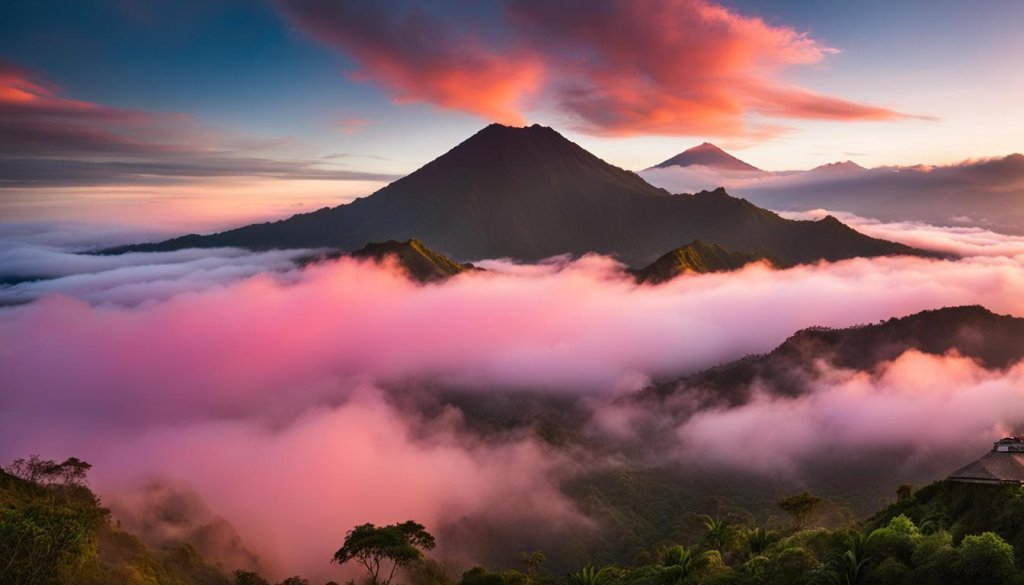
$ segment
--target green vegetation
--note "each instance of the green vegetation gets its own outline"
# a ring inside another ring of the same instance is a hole
[[[625,546],[598,546],[599,556],[553,575],[545,570],[546,555],[538,551],[523,552],[516,568],[494,569],[473,567],[454,580],[445,564],[424,555],[435,547],[435,538],[414,520],[386,526],[363,524],[350,530],[332,560],[340,564],[352,562],[366,571],[365,585],[584,585],[740,585],[753,584],[862,585],[973,584],[977,583],[1024,584],[1024,492],[1019,486],[970,484],[941,481],[919,490],[900,485],[896,501],[865,521],[822,526],[818,517],[822,500],[806,492],[779,499],[777,508],[790,516],[790,521],[769,519],[764,523],[718,502],[713,514],[687,514],[692,529],[662,531],[678,538],[641,550],[642,539],[627,538]],[[85,483],[90,464],[71,458],[59,463],[34,457],[16,461],[0,473],[0,585],[98,585],[112,583],[134,585],[270,585],[270,581],[254,572],[211,564],[186,542],[154,550],[120,528]],[[277,585],[310,585],[308,580],[293,575]],[[579,543],[566,543],[565,550],[547,551],[563,557]],[[603,545],[617,541],[605,525]],[[624,553],[605,562],[594,562],[614,551]],[[665,516],[664,524],[680,523],[679,517]],[[631,493],[643,498],[643,489]]]
[[[598,566],[589,563],[553,582],[569,585],[792,585],[908,585],[927,584],[1024,583],[1020,544],[1024,538],[1024,492],[1018,487],[939,482],[916,492],[901,485],[898,501],[864,523],[831,528],[816,527],[814,516],[822,500],[806,492],[781,499],[777,506],[793,517],[787,528],[776,530],[751,525],[749,517],[701,515],[693,517],[703,530],[688,543],[665,545],[629,563],[615,563]],[[478,567],[464,574],[459,585],[516,585],[515,572],[496,573]]]
[[[112,522],[108,510],[102,507],[98,498],[86,485],[86,477],[91,465],[74,457],[59,463],[34,456],[27,459],[19,459],[0,471],[0,585],[271,585],[256,573],[237,571],[232,579],[225,568],[206,561],[189,543],[180,543],[158,549],[151,548]],[[281,585],[309,585],[306,581],[297,577],[284,581]]]
[[[433,549],[435,545],[435,539],[423,526],[413,521],[407,521],[400,524],[378,527],[371,524],[360,525],[347,532],[343,546],[334,555],[332,561],[341,564],[353,561],[365,569],[368,574],[370,585],[389,585],[398,569],[407,567],[423,558],[423,551]]]

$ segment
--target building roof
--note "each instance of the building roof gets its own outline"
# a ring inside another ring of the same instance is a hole
[[[954,481],[990,483],[1024,483],[1024,451],[1012,447],[1019,445],[1024,445],[1024,441],[1016,437],[1012,437],[994,443],[992,450],[979,459],[955,471],[947,478]]]

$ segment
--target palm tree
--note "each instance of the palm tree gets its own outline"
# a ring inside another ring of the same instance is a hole
[[[607,580],[607,567],[603,567],[599,569],[590,564],[588,564],[569,576],[568,578],[569,585],[603,585]]]
[[[659,560],[661,567],[661,571],[667,585],[679,585],[684,582],[686,578],[698,569],[706,560],[707,552],[696,553],[694,549],[677,545],[659,550]]]
[[[862,582],[864,573],[864,567],[868,559],[858,557],[856,552],[853,549],[845,551],[833,564],[834,578],[836,585],[858,585]]]
[[[745,532],[743,540],[744,549],[748,557],[752,558],[763,554],[771,544],[777,540],[777,536],[775,532],[766,530],[762,528],[755,528]]]
[[[736,533],[735,527],[732,522],[730,516],[722,518],[717,516],[713,517],[706,514],[696,516],[703,524],[705,531],[703,539],[707,549],[722,551],[733,543],[735,539]]]
[[[864,579],[864,568],[869,560],[868,548],[876,532],[872,532],[866,536],[859,532],[853,532],[847,539],[847,550],[833,558],[831,565],[831,581],[837,585],[859,585]]]

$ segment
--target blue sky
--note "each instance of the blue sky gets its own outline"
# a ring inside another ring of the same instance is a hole
[[[644,5],[602,0],[601,5],[637,27],[595,18],[576,31],[571,1],[547,7],[534,1],[407,3],[332,2],[328,0],[93,2],[43,1],[7,3],[0,10],[0,59],[60,98],[152,114],[182,114],[189,132],[176,140],[198,142],[228,157],[256,157],[338,171],[398,175],[414,170],[495,119],[549,124],[616,165],[639,170],[707,139],[766,169],[807,168],[834,160],[853,159],[866,166],[946,163],[1024,150],[1024,34],[1024,2],[996,0],[989,2],[838,2],[733,0],[720,4],[698,0],[661,0]],[[840,112],[822,116],[789,110],[795,91],[809,93],[811,100],[835,100]],[[737,48],[758,52],[749,60],[675,80]],[[505,67],[511,80],[521,64],[525,84],[534,66],[543,73],[537,87],[519,89],[501,78]],[[404,36],[392,32],[410,22],[409,14],[422,14],[428,25]],[[467,96],[443,76],[460,73],[463,86],[481,85],[480,94]],[[182,129],[163,119],[147,139]],[[340,187],[341,197],[373,187],[370,183]],[[12,140],[5,150],[23,156],[32,150]],[[703,28],[708,12],[720,9],[727,15]],[[649,39],[639,6],[651,9]],[[634,92],[635,86],[657,76],[656,87]],[[674,100],[682,87],[696,95]],[[701,119],[704,108],[722,119]],[[29,124],[16,110],[8,118]],[[581,104],[580,91],[596,98]],[[679,15],[676,29],[663,24]],[[96,159],[78,152],[75,160]]]

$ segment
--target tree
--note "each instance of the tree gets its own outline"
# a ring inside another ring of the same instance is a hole
[[[255,572],[238,569],[233,574],[235,578],[234,585],[270,585],[268,581]]]
[[[495,572],[490,572],[483,568],[478,566],[471,569],[463,573],[460,583],[460,585],[506,585],[507,581],[503,574]]]
[[[22,458],[15,459],[5,470],[12,475],[34,484],[45,486],[57,483],[70,486],[80,486],[85,485],[86,476],[92,465],[75,457],[69,458],[60,463],[53,460],[45,460],[37,455],[32,455],[28,459]]]
[[[912,501],[914,494],[915,488],[914,484],[904,483],[897,488],[897,503],[906,503]]]
[[[543,573],[543,565],[546,559],[544,554],[539,551],[529,552],[523,551],[521,555],[526,566],[526,585],[536,585]]]
[[[445,565],[433,559],[424,556],[422,559],[404,567],[406,580],[409,585],[454,585]]]
[[[806,491],[802,493],[784,498],[778,502],[779,508],[793,516],[795,529],[798,531],[808,526],[813,519],[821,502],[821,498],[812,495]]]
[[[605,567],[599,569],[590,564],[588,564],[567,577],[569,585],[603,585],[607,580],[607,571]]]
[[[277,585],[310,585],[308,580],[300,577],[301,576],[293,576],[287,578]]]
[[[745,532],[743,536],[743,547],[749,559],[761,555],[768,549],[768,547],[777,540],[777,536],[775,532],[766,530],[762,528],[755,528]]]
[[[347,533],[342,547],[333,555],[332,562],[343,564],[353,560],[366,570],[373,585],[390,585],[397,569],[419,560],[423,557],[422,551],[433,549],[435,545],[435,539],[422,525],[410,520],[403,523],[379,527],[368,523],[357,526]],[[390,569],[386,566],[390,563]]]
[[[850,548],[836,557],[831,564],[833,578],[833,582],[837,585],[858,585],[863,582],[865,569],[868,559],[858,555],[857,548]]]
[[[994,532],[986,532],[982,534],[966,536],[961,543],[959,548],[961,555],[961,572],[967,583],[1013,583],[1016,575],[1013,547]]]
[[[698,520],[702,523],[705,530],[703,538],[706,549],[722,551],[732,545],[735,540],[736,534],[736,528],[732,523],[729,516],[723,518],[715,517],[705,514],[697,515]]]
[[[702,566],[707,558],[707,553],[696,553],[693,549],[677,545],[664,548],[659,551],[660,572],[662,576],[662,580],[669,585],[680,585],[690,575]]]

